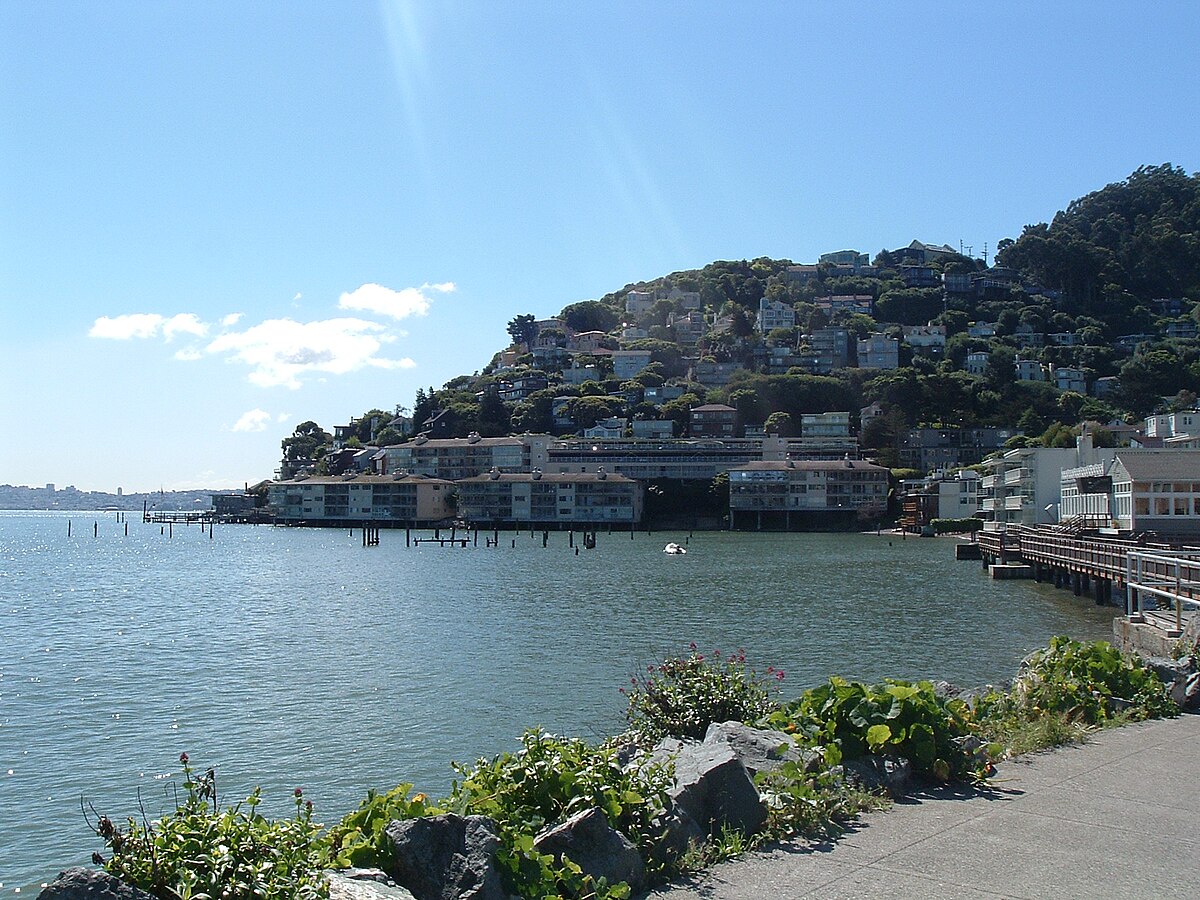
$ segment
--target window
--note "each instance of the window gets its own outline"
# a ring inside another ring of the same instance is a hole
[[[1149,515],[1149,498],[1145,497],[1136,497],[1134,500],[1134,507],[1135,515],[1141,516],[1145,516]]]
[[[1184,516],[1188,515],[1189,503],[1189,499],[1186,497],[1176,497],[1174,500],[1174,515],[1179,516]]]
[[[1154,497],[1154,516],[1166,516],[1170,515],[1170,498],[1166,497]]]

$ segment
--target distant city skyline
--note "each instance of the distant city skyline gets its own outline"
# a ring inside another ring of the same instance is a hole
[[[871,255],[918,240],[984,250],[1141,166],[1168,162],[1196,171],[1200,126],[1187,111],[1200,86],[1193,60],[1200,8],[1186,3],[936,4],[690,4],[292,3],[287,5],[16,2],[0,11],[0,242],[0,347],[4,360],[0,483],[130,492],[243,486],[272,476],[284,437],[306,419],[331,428],[373,407],[411,406],[415,391],[482,368],[507,341],[506,322],[517,314],[551,315],[565,305],[712,260],[768,256],[813,263],[822,252],[853,248]]]

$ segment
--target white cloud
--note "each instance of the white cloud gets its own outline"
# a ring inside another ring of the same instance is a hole
[[[342,309],[370,312],[399,320],[415,315],[422,316],[427,314],[431,303],[429,292],[446,293],[455,291],[455,286],[451,281],[440,284],[424,284],[418,288],[404,288],[398,291],[373,283],[364,284],[352,292],[344,293],[340,296],[338,306]]]
[[[273,419],[270,413],[259,408],[246,411],[231,428],[232,432],[262,432]]]
[[[176,334],[189,334],[202,337],[208,330],[208,325],[204,323],[194,313],[182,313],[169,317],[153,313],[137,313],[97,318],[89,332],[89,336],[108,339],[127,340],[133,338],[149,339],[160,334],[167,341],[172,340]]]
[[[201,359],[204,355],[194,348],[184,348],[177,351],[174,355],[174,359],[181,361],[195,361]]]
[[[311,372],[341,375],[367,367],[389,369],[414,367],[415,363],[409,359],[393,360],[377,357],[385,336],[385,326],[357,318],[338,318],[304,323],[288,319],[267,320],[244,331],[219,335],[206,348],[209,353],[223,354],[250,367],[249,381],[260,386],[285,386],[295,389],[301,386],[300,375]]]
[[[241,312],[229,314],[223,317],[220,321],[221,326],[226,328],[231,327],[239,322],[244,317]]]
[[[208,332],[208,325],[204,323],[195,314],[188,313],[184,314],[178,314],[162,322],[162,329],[164,338],[169,341],[178,333],[189,334],[197,336],[202,336]]]
[[[108,339],[127,340],[133,338],[150,338],[156,334],[164,322],[164,318],[157,314],[138,313],[121,315],[114,317],[101,317],[96,319],[88,336]]]

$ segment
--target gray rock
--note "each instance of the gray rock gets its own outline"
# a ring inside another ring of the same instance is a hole
[[[691,846],[701,844],[707,836],[690,815],[678,807],[673,805],[654,819],[652,826],[660,835],[651,852],[651,860],[661,865],[671,865],[683,856]]]
[[[395,885],[380,869],[347,869],[327,872],[326,876],[329,887],[329,900],[414,900],[413,894],[404,888]]]
[[[912,765],[907,759],[893,756],[868,755],[858,759],[844,762],[843,767],[846,774],[852,781],[871,791],[886,791],[892,798],[899,798],[906,795],[910,787],[912,776]]]
[[[951,699],[959,697],[963,692],[963,690],[949,681],[941,680],[933,681],[933,688],[935,696],[946,699]]]
[[[592,808],[576,814],[561,824],[545,829],[535,838],[534,848],[540,852],[553,855],[557,860],[565,856],[581,867],[584,873],[598,879],[605,878],[610,885],[625,881],[636,894],[645,884],[645,865],[636,848],[623,834],[612,828],[602,810]]]
[[[804,758],[789,735],[778,731],[753,728],[737,721],[710,724],[704,739],[704,744],[722,744],[728,746],[745,767],[752,778],[759,772],[769,772],[777,770],[787,761],[805,762]]]
[[[1192,673],[1182,680],[1169,684],[1169,696],[1183,711],[1188,712],[1200,711],[1200,673]]]
[[[1149,668],[1169,687],[1174,683],[1184,682],[1194,672],[1191,657],[1186,657],[1177,660],[1161,657],[1147,657],[1142,662]]]
[[[154,896],[140,889],[125,883],[105,872],[78,867],[66,870],[62,872],[38,894],[38,900],[155,900]]]
[[[492,821],[484,817],[447,814],[393,822],[385,830],[395,849],[396,860],[389,874],[419,900],[506,900],[495,858],[499,842]]]
[[[760,797],[746,768],[729,745],[720,743],[685,744],[675,757],[675,782],[667,792],[673,803],[693,819],[700,829],[710,834],[717,832],[724,826],[750,834],[756,833],[767,820],[767,809]]]
[[[685,746],[697,746],[696,741],[684,741],[671,737],[664,737],[652,748],[649,754],[649,765],[662,765],[673,761]]]

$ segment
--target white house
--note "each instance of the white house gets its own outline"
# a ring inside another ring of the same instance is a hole
[[[883,370],[894,369],[899,366],[899,341],[880,332],[872,332],[865,338],[857,341],[857,359],[859,368],[879,369]]]
[[[1055,387],[1061,391],[1071,391],[1086,395],[1087,390],[1086,377],[1082,370],[1075,368],[1060,366],[1053,366],[1052,371],[1052,376]]]
[[[972,351],[967,354],[965,360],[965,369],[969,374],[981,375],[985,373],[990,355],[988,351]]]
[[[1042,382],[1046,381],[1046,375],[1044,366],[1037,359],[1017,359],[1015,364],[1017,379],[1021,381],[1036,382]]]
[[[768,300],[765,296],[760,301],[756,324],[757,329],[760,334],[767,334],[771,331],[780,328],[794,328],[796,323],[795,311],[791,305],[781,302]]]
[[[1112,516],[1119,529],[1132,532],[1153,531],[1162,534],[1200,534],[1200,450],[1119,450],[1109,470],[1112,484]]]

